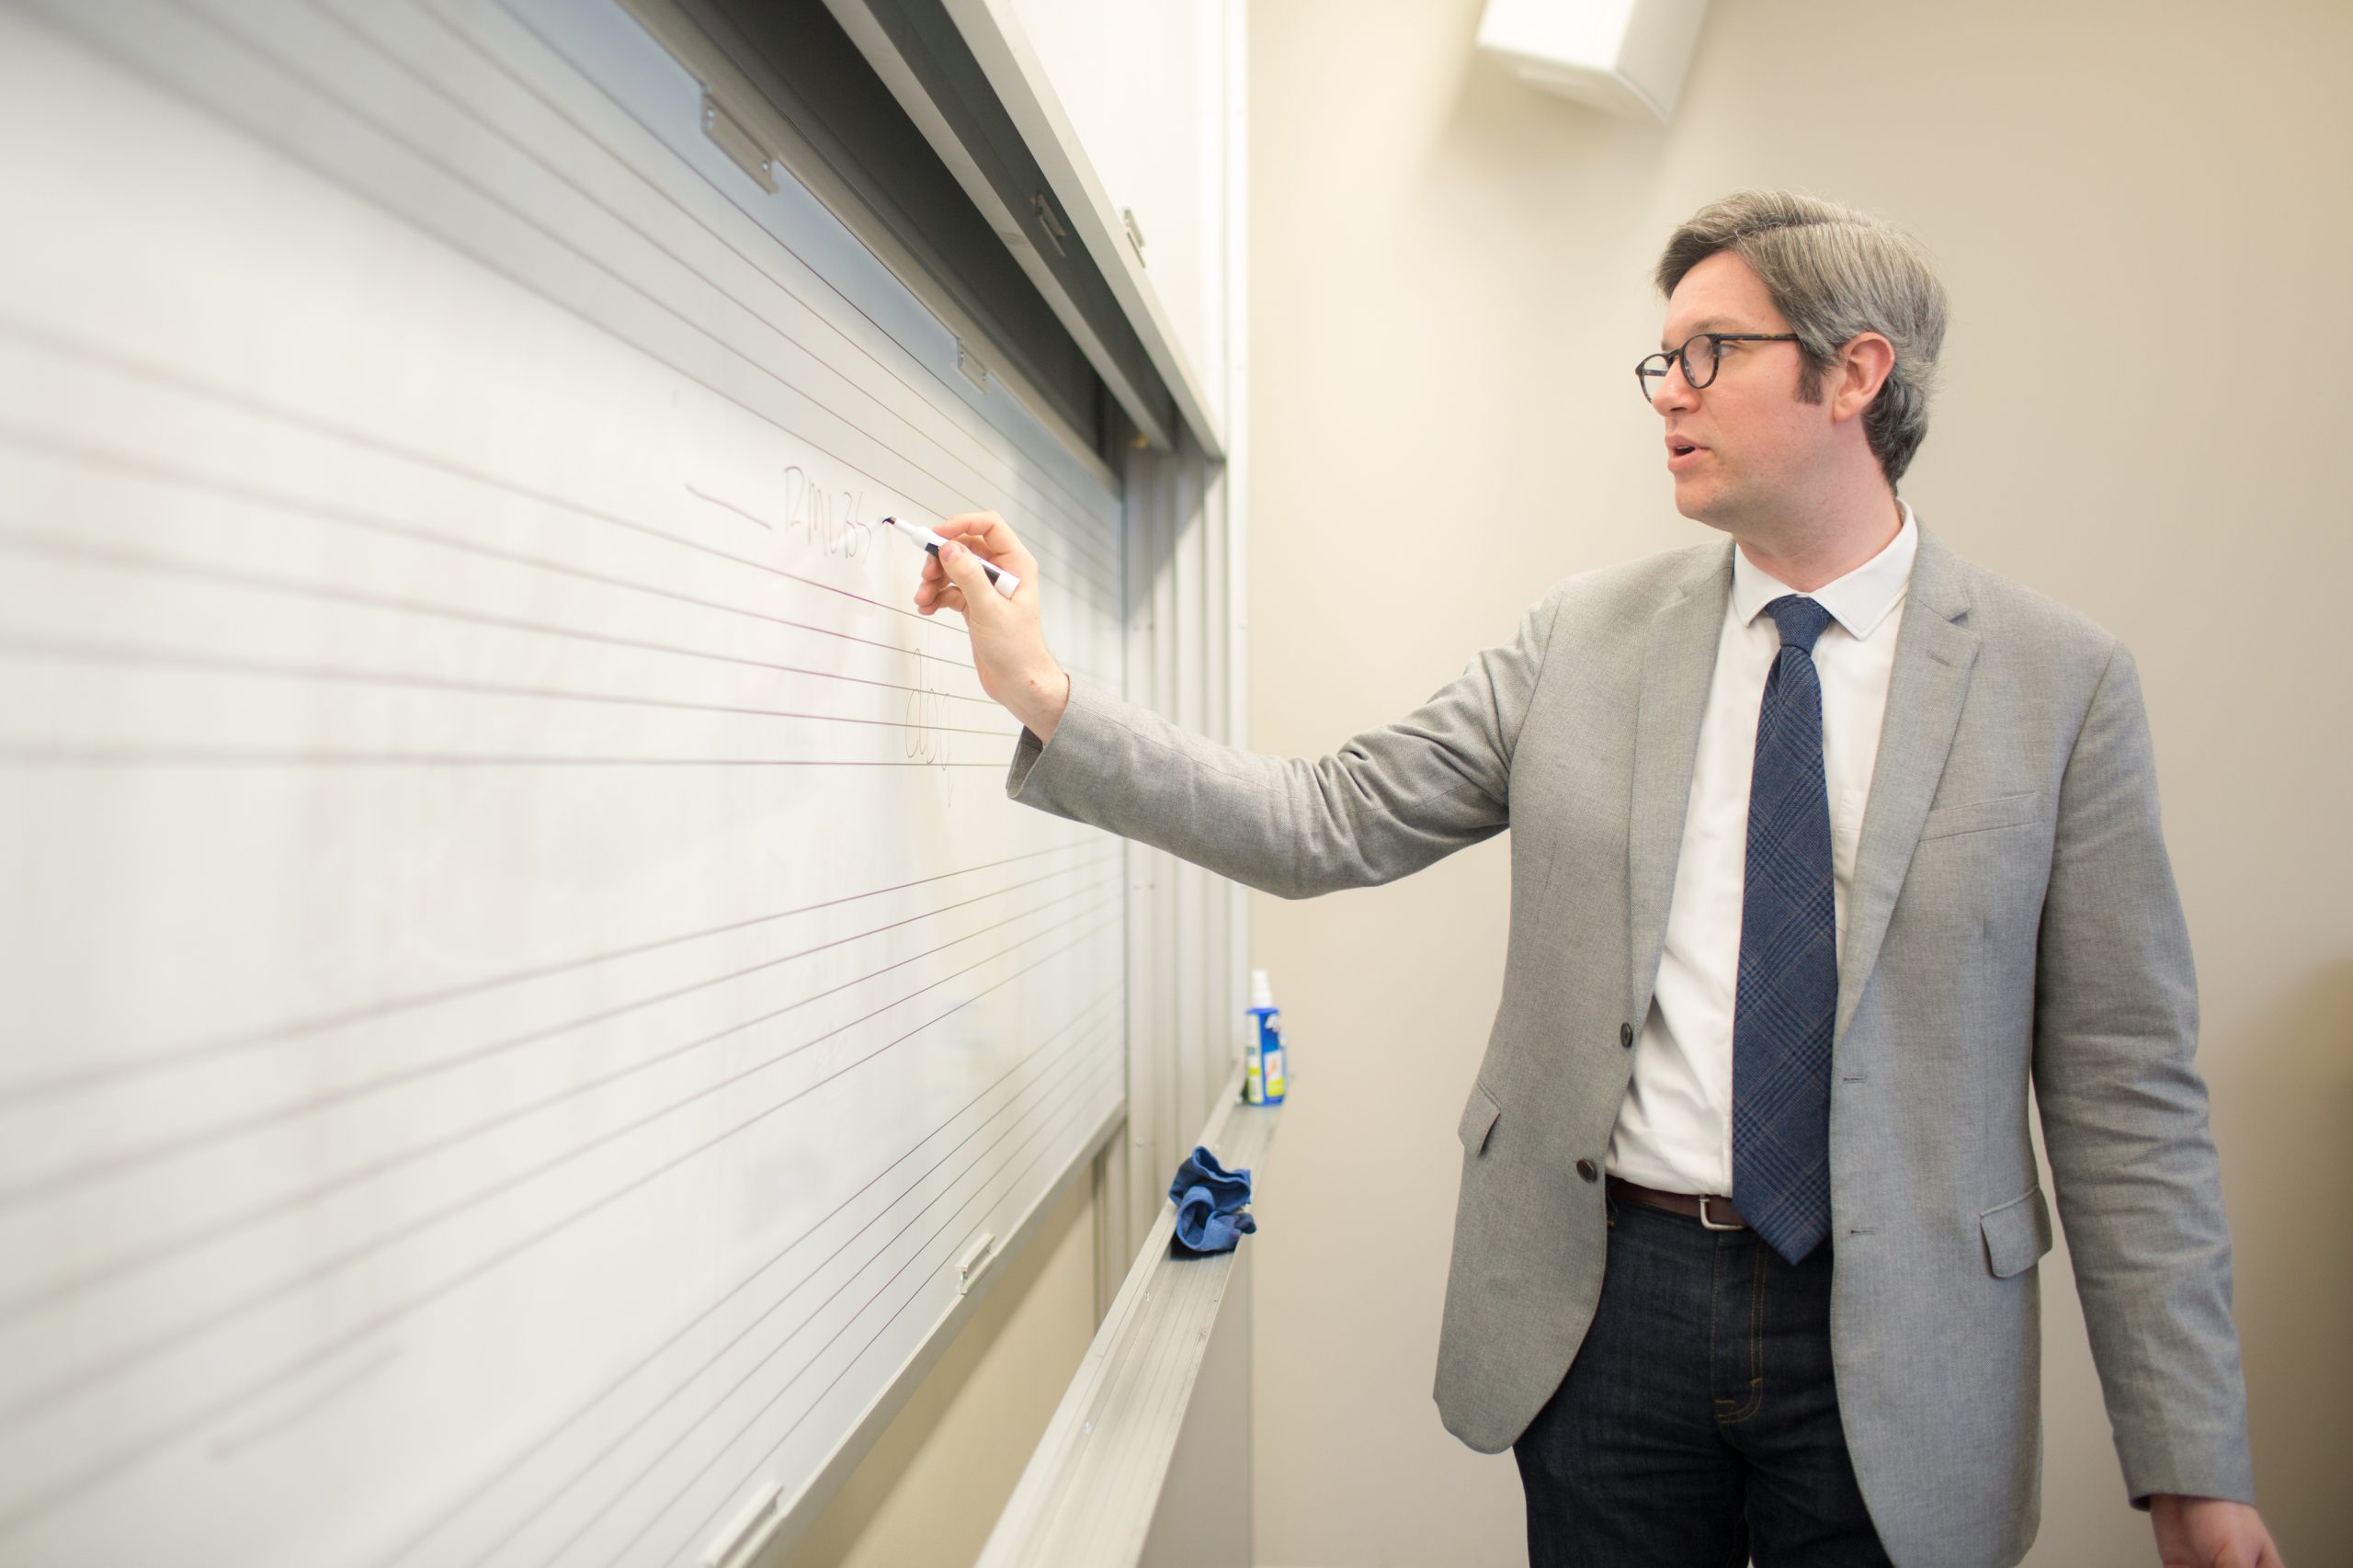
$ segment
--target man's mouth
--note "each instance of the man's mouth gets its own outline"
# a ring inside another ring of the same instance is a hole
[[[1669,467],[1674,467],[1693,457],[1702,449],[1697,444],[1678,437],[1670,437],[1665,439],[1669,455]]]

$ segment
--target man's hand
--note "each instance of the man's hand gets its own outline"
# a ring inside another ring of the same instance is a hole
[[[2211,1498],[2162,1494],[2151,1496],[2151,1517],[2163,1568],[2284,1568],[2283,1560],[2256,1509],[2245,1504]]]
[[[928,617],[942,608],[958,611],[967,623],[977,675],[984,691],[1044,742],[1050,739],[1068,702],[1070,680],[1044,644],[1040,609],[1037,563],[1003,518],[991,511],[951,517],[936,530],[951,543],[942,547],[938,559],[926,554],[915,601],[919,612]],[[1014,573],[1020,579],[1015,596],[1008,600],[989,582],[981,561]]]

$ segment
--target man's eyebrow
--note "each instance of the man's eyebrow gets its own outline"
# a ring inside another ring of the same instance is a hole
[[[1674,344],[1668,343],[1663,335],[1660,344],[1661,351],[1665,352],[1679,346],[1681,341],[1688,341],[1690,336],[1712,331],[1750,331],[1722,317],[1710,316],[1701,319],[1690,326],[1684,337]]]

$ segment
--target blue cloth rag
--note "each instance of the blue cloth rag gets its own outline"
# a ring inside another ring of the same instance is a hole
[[[1183,1253],[1210,1254],[1233,1250],[1241,1235],[1256,1232],[1256,1221],[1245,1207],[1251,1197],[1251,1173],[1247,1168],[1228,1173],[1207,1147],[1198,1145],[1178,1169],[1169,1187],[1169,1197],[1177,1210],[1173,1244]]]

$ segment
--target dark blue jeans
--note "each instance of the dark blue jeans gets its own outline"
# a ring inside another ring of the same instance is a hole
[[[1561,1387],[1514,1447],[1527,1498],[1530,1568],[1836,1568],[1889,1564],[1859,1495],[1837,1407],[1829,1345],[1830,1245],[1790,1267],[1749,1232],[1710,1232],[1694,1219],[1613,1196],[1604,1287],[1593,1324]]]

